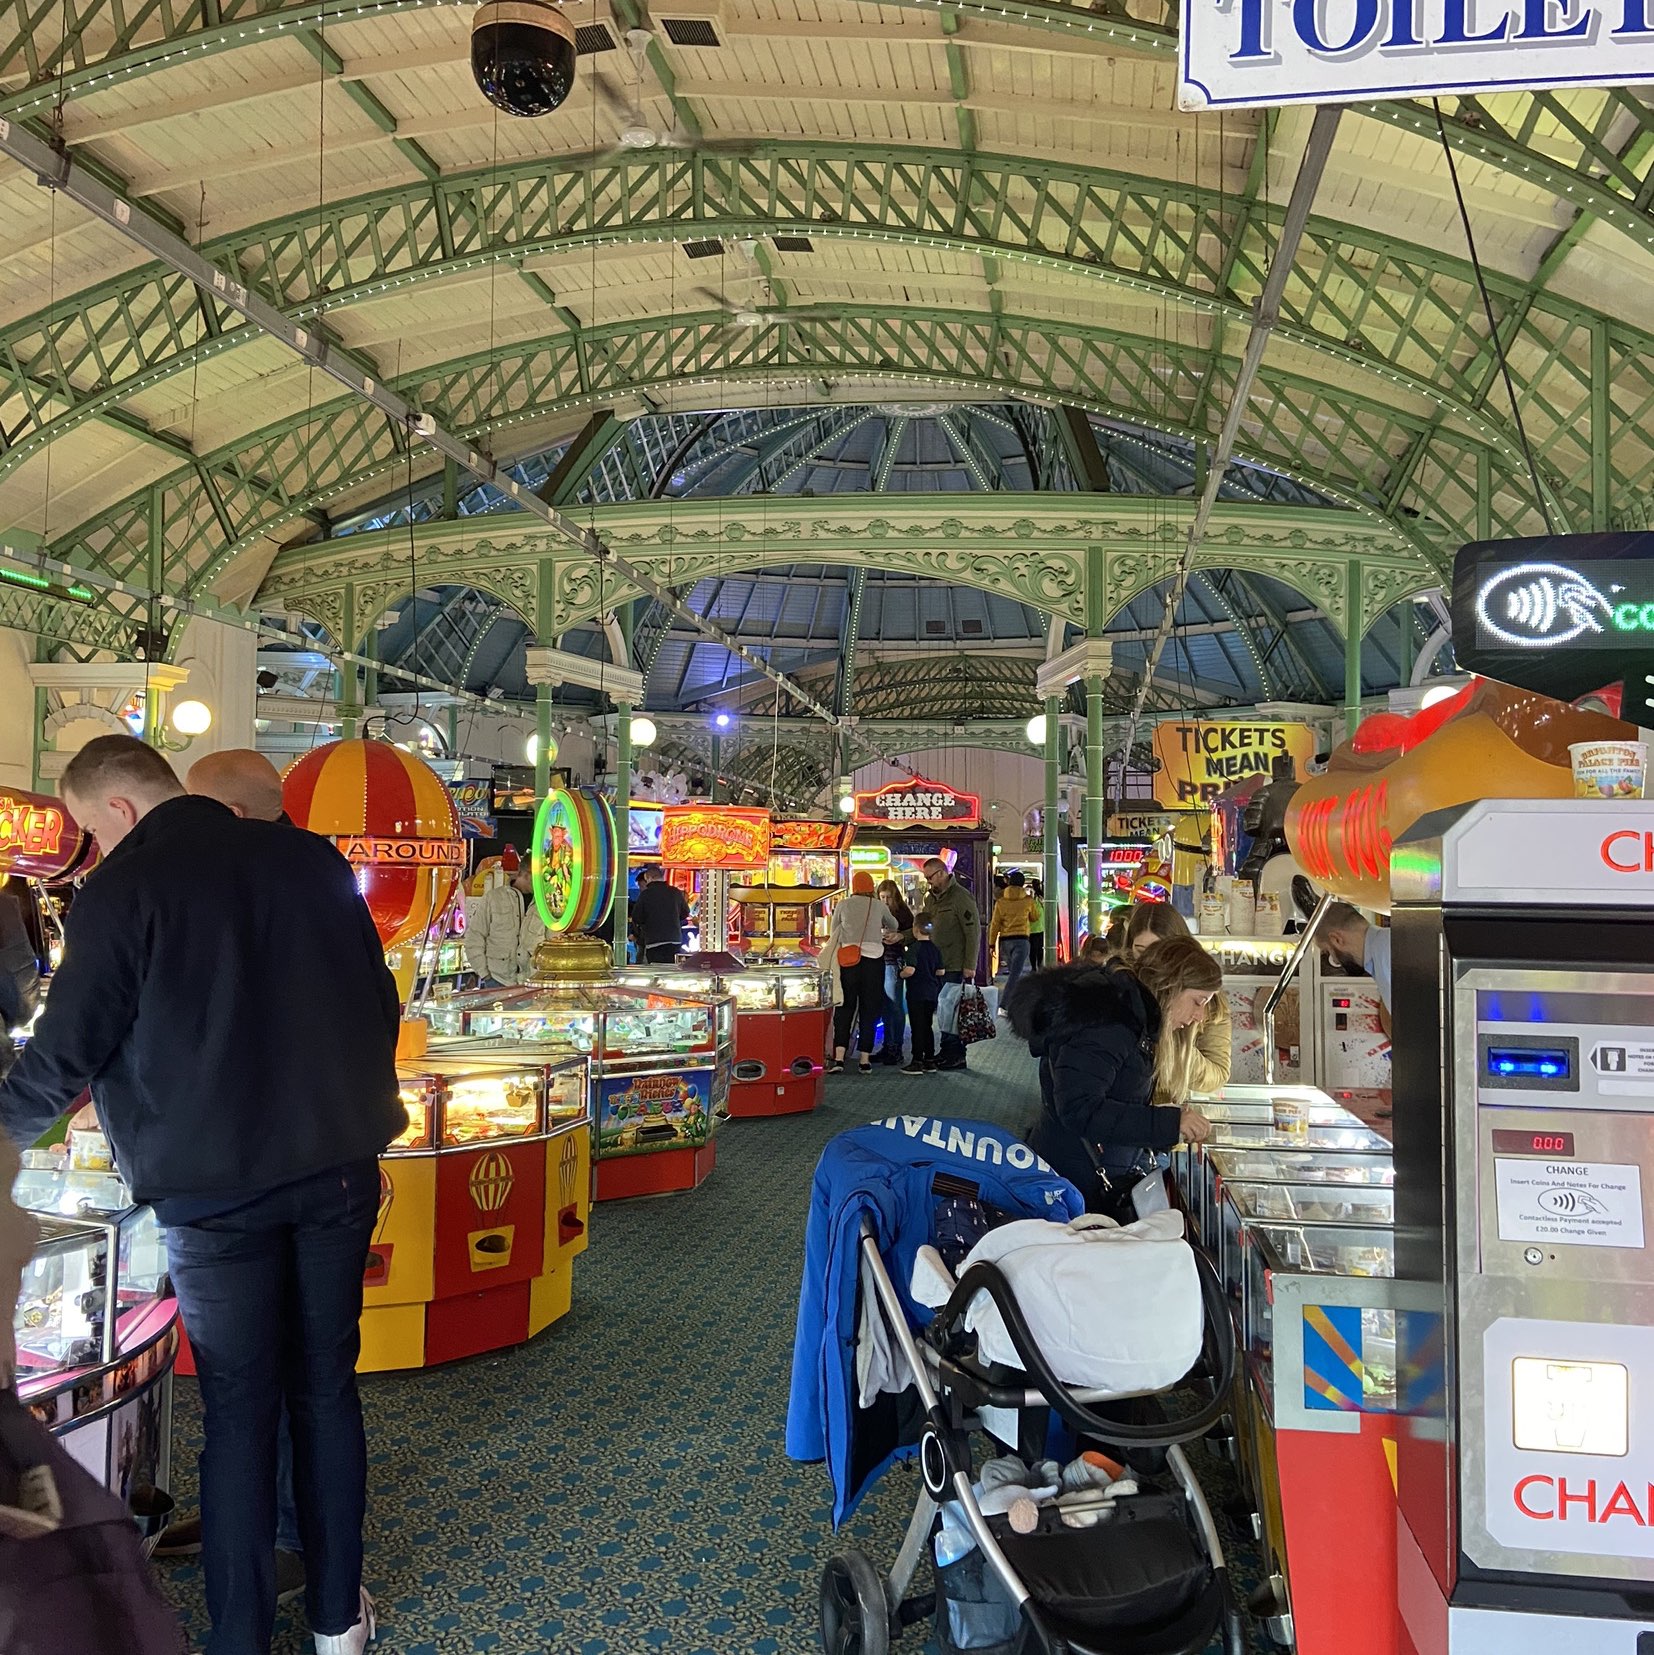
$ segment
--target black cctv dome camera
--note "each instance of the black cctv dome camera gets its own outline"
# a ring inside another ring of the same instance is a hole
[[[491,104],[513,117],[536,117],[552,112],[564,102],[573,86],[577,52],[574,26],[553,0],[485,0],[474,15],[471,37],[471,67],[477,85]]]

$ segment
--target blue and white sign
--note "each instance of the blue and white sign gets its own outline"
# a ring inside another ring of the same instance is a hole
[[[1475,93],[1575,86],[1615,86],[1654,81],[1654,0],[1182,0],[1177,99],[1183,109],[1340,102],[1443,93]]]

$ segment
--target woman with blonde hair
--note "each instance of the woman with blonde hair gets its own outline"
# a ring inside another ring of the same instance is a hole
[[[1232,1029],[1229,999],[1221,990],[1213,998],[1206,1015],[1193,1034],[1196,1051],[1189,1073],[1189,1090],[1194,1093],[1219,1094],[1230,1080],[1232,1067]],[[1134,912],[1125,933],[1122,955],[1124,962],[1132,965],[1141,960],[1147,951],[1170,939],[1189,938],[1191,934],[1182,914],[1167,903],[1142,904]],[[1182,1101],[1157,1093],[1157,1101]]]
[[[1129,1219],[1131,1187],[1159,1166],[1158,1156],[1183,1139],[1198,1142],[1209,1136],[1210,1125],[1198,1111],[1184,1107],[1196,1055],[1195,1030],[1222,985],[1217,963],[1190,937],[1161,942],[1132,966],[1080,966],[1033,976],[1009,1008],[1012,1024],[1040,1060],[1042,1111],[1029,1136],[1030,1146],[1085,1192],[1090,1209]]]

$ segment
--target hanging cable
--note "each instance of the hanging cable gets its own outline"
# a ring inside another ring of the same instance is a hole
[[[1471,220],[1459,179],[1452,149],[1447,136],[1439,100],[1432,99],[1436,128],[1444,154],[1478,290],[1489,330],[1489,337],[1510,404],[1513,419],[1534,492],[1536,504],[1544,522],[1547,535],[1556,533],[1546,494],[1541,481],[1510,372],[1504,343],[1501,338],[1489,290],[1476,245]]]

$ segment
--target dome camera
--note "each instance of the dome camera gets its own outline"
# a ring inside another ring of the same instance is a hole
[[[572,88],[577,53],[574,26],[553,0],[484,0],[474,15],[471,37],[471,66],[476,83],[490,103],[508,115],[534,118],[552,112],[564,102]]]

